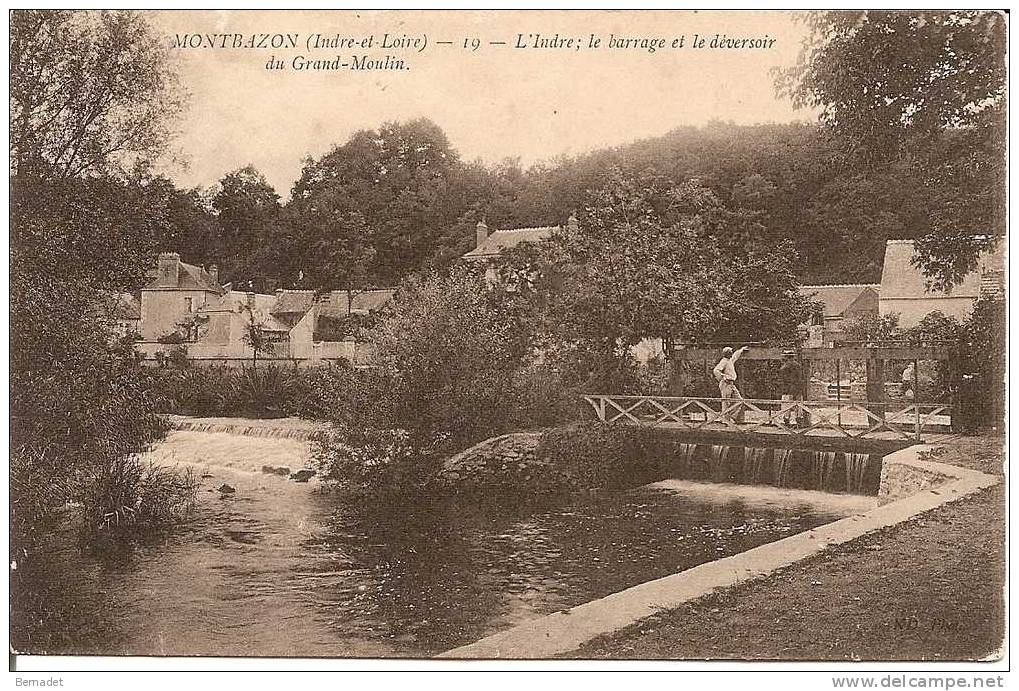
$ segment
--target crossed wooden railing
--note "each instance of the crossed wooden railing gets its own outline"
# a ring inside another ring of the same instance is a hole
[[[952,406],[948,404],[904,404],[867,402],[803,401],[760,399],[735,399],[595,394],[583,396],[601,420],[607,422],[623,422],[654,426],[658,425],[677,426],[689,429],[729,429],[743,432],[758,431],[805,436],[831,436],[832,432],[851,438],[874,437],[880,433],[892,435],[894,439],[920,440],[925,427],[951,425]]]

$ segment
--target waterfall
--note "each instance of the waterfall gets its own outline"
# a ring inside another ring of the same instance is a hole
[[[814,451],[812,454],[812,469],[813,475],[817,480],[817,485],[816,489],[823,490],[827,489],[830,485],[834,472],[836,456],[836,452],[828,451]]]
[[[681,477],[688,477],[692,469],[694,455],[696,448],[696,444],[683,443],[679,445],[679,454],[677,459],[679,472]]]
[[[791,464],[793,449],[774,449],[774,481],[777,486],[781,487],[785,487],[788,480],[788,473]]]
[[[233,434],[242,436],[281,439],[309,440],[318,433],[329,430],[328,425],[288,420],[273,420],[269,419],[255,421],[238,418],[213,419],[191,418],[180,416],[164,416],[172,429],[184,431]]]
[[[861,492],[864,488],[864,484],[869,462],[869,454],[861,453],[845,453],[846,479],[846,491],[851,492]]]
[[[711,445],[712,464],[710,470],[712,479],[717,482],[725,482],[729,480],[728,465],[728,461],[731,447],[724,445]]]
[[[744,453],[744,460],[742,470],[743,481],[755,484],[761,484],[763,481],[763,471],[765,467],[765,455],[768,450],[764,448],[747,447]]]

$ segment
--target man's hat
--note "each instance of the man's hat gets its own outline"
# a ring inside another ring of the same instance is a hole
[[[722,353],[723,357],[728,357],[732,355],[734,351],[731,347],[727,347],[723,348]]]

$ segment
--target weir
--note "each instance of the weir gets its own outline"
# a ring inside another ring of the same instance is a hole
[[[745,447],[720,444],[691,444],[679,445],[679,453],[674,463],[670,464],[672,479],[753,485],[766,485],[779,487],[865,495],[876,495],[879,491],[882,461],[882,455],[861,452],[758,447]]]

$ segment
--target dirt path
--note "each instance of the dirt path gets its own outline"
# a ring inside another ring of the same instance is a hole
[[[569,657],[645,659],[969,660],[995,656],[1004,637],[1005,489],[1003,484],[960,502],[944,506],[917,519],[881,532],[796,565],[759,581],[721,592],[587,644]],[[957,438],[937,461],[1002,475],[1003,438],[997,437]]]

